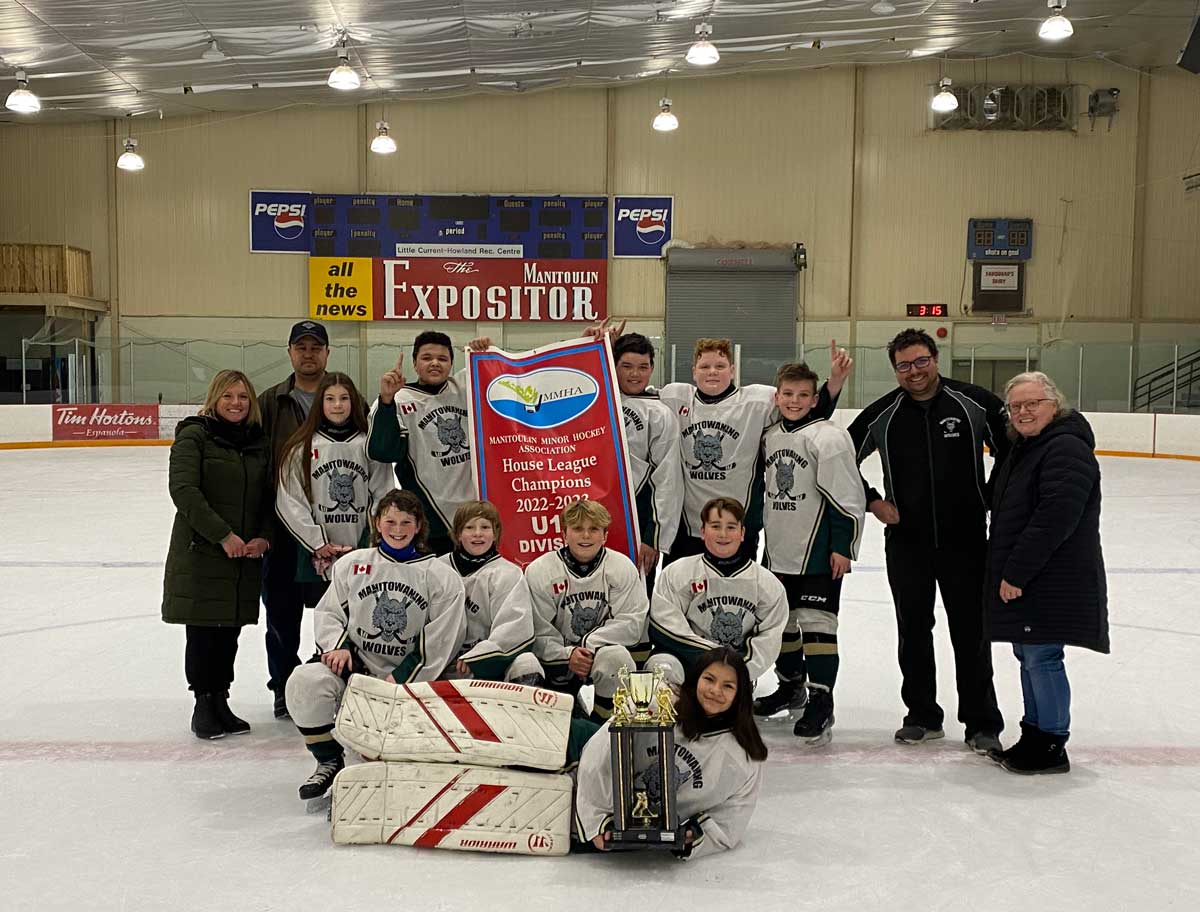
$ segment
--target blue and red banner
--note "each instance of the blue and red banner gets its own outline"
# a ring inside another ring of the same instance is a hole
[[[564,547],[561,511],[575,500],[588,499],[601,502],[612,516],[606,546],[637,560],[638,524],[632,492],[619,393],[607,338],[600,341],[588,339],[559,342],[514,355],[495,348],[467,355],[472,389],[468,408],[473,437],[474,475],[481,498],[495,504],[504,522],[500,553],[523,568],[540,555]]]

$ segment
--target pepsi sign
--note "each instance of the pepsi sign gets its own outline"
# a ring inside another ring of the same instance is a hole
[[[308,192],[282,191],[250,191],[250,252],[295,253],[308,253],[310,245],[312,194]]]
[[[613,257],[661,258],[664,245],[672,238],[673,197],[618,196],[613,199]]]

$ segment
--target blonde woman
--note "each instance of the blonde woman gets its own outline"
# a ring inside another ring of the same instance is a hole
[[[269,547],[268,537],[273,517],[270,444],[262,426],[261,414],[250,379],[238,370],[222,370],[211,381],[200,414],[179,422],[170,454],[169,491],[176,508],[165,572],[162,617],[167,623],[186,624],[185,675],[196,700],[190,728],[199,739],[212,739],[249,732],[249,725],[231,712],[227,703],[241,626],[258,623],[261,559]]]

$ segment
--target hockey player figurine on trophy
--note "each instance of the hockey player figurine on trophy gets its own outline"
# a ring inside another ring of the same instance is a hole
[[[670,692],[665,685],[662,670],[628,672],[624,667],[618,671],[620,685],[614,697],[614,711],[610,724],[613,788],[613,826],[609,847],[614,850],[645,848],[680,848],[682,843],[676,806],[677,773],[674,762],[675,751],[674,736],[675,715]],[[654,739],[653,767],[644,771],[634,769],[635,741],[647,738]],[[643,787],[636,787],[635,779],[640,773]]]

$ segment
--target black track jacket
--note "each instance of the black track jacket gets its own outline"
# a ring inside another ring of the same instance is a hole
[[[986,534],[986,516],[992,497],[983,462],[983,446],[986,442],[997,466],[1005,460],[1011,446],[1006,434],[1006,417],[1002,401],[990,391],[975,385],[943,377],[934,398],[918,403],[899,387],[866,407],[849,427],[859,463],[877,449],[883,465],[886,497],[898,507],[901,522],[887,531],[903,535],[905,542],[939,547],[981,542]],[[878,492],[867,486],[867,504],[880,498]]]

